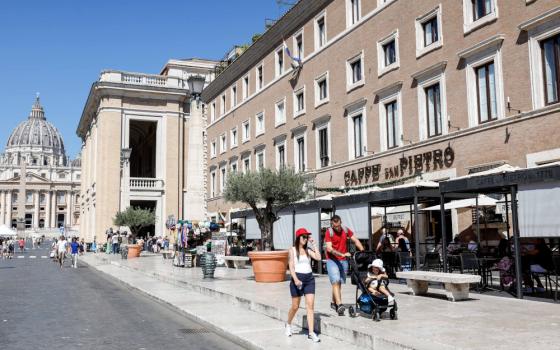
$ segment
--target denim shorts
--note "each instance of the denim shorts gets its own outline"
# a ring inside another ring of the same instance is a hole
[[[292,297],[300,297],[304,295],[311,294],[315,294],[315,279],[312,273],[304,274],[300,273],[296,273],[297,277],[302,283],[302,287],[298,289],[295,284],[293,279],[291,280],[290,285],[290,293]]]
[[[334,260],[328,259],[326,265],[329,278],[331,284],[334,284],[338,283],[345,284],[347,272],[348,272],[348,262],[345,260]]]

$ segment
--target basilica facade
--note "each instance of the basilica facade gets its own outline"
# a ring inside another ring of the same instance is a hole
[[[9,227],[35,231],[47,231],[63,227],[70,229],[77,230],[79,225],[79,196],[81,169],[81,159],[70,160],[66,154],[63,139],[60,133],[47,119],[39,98],[37,97],[28,118],[20,123],[11,134],[7,142],[4,153],[0,154],[0,225],[5,225]]]

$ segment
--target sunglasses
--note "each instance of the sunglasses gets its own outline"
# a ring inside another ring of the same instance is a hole
[[[303,238],[301,239],[308,239],[308,236],[303,235],[299,237]]]

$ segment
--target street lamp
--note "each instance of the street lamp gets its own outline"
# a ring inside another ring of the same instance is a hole
[[[126,164],[128,163],[131,155],[132,149],[130,148],[125,148],[121,149],[120,159],[121,161],[121,165]]]
[[[191,75],[187,80],[187,81],[191,95],[194,99],[198,101],[202,92],[204,85],[206,80],[204,76],[200,75]]]

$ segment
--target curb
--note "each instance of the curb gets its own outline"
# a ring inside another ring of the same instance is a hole
[[[242,347],[253,350],[264,350],[266,349],[253,343],[248,340],[228,331],[209,322],[194,314],[179,308],[167,301],[141,289],[129,283],[111,275],[97,268],[97,266],[89,263],[82,259],[81,263],[85,264],[108,277],[118,281],[123,284],[128,288],[138,292],[146,296],[154,301],[169,307],[173,311],[179,314],[197,322],[204,327]],[[139,273],[148,277],[153,277],[134,269],[127,268],[111,262],[106,259],[102,259],[102,265],[111,265]],[[178,285],[173,283],[169,284]],[[164,281],[162,282],[169,283]]]

